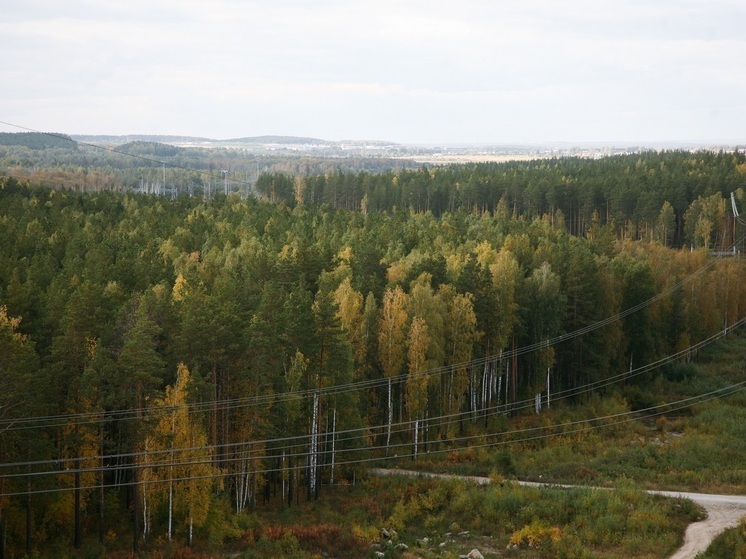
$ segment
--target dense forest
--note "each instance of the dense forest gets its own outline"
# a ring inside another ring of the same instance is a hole
[[[729,202],[732,193],[743,203],[746,184],[746,156],[742,152],[678,151],[661,152],[651,151],[589,160],[582,158],[538,159],[534,161],[422,167],[403,159],[344,157],[298,157],[258,155],[231,148],[178,147],[155,142],[135,141],[111,147],[80,143],[60,134],[0,134],[0,169],[4,174],[36,184],[82,192],[106,191],[151,193],[168,197],[225,194],[254,195],[285,204],[321,204],[361,212],[407,210],[432,213],[435,218],[459,209],[529,219],[544,217],[576,236],[585,236],[600,225],[610,226],[617,238],[660,242],[666,246],[729,247],[734,243],[735,229]]]
[[[658,241],[666,245],[729,246],[733,243],[732,215],[727,200],[733,191],[742,202],[746,183],[746,157],[742,154],[702,152],[647,152],[592,161],[580,158],[560,158],[523,162],[459,165],[375,174],[337,174],[295,178],[282,174],[262,174],[255,185],[257,192],[271,199],[291,202],[324,204],[365,212],[410,209],[417,213],[430,212],[437,217],[461,208],[470,212],[489,213],[528,219],[544,218],[576,235],[584,236],[600,224],[612,226],[614,235],[623,239]]]
[[[620,156],[596,161],[573,159],[318,175],[263,173],[250,191],[207,195],[182,183],[172,198],[128,192],[122,188],[80,189],[71,184],[94,172],[121,180],[115,171],[69,168],[69,182],[55,184],[52,168],[0,177],[0,533],[9,550],[27,550],[63,535],[78,547],[84,537],[105,540],[108,530],[129,518],[135,547],[154,538],[203,539],[227,515],[268,505],[287,507],[319,497],[322,487],[359,480],[369,460],[451,451],[495,434],[506,418],[539,413],[558,398],[579,402],[596,391],[635,386],[643,406],[645,385],[665,361],[691,359],[699,344],[740,325],[746,316],[742,227],[731,211],[730,192],[739,206],[744,202],[746,159],[742,154],[670,152]],[[26,175],[48,187],[29,185]]]

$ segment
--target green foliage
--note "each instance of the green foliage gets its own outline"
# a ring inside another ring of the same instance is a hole
[[[177,405],[190,408],[194,446],[211,450],[194,454],[184,476],[205,478],[190,500],[198,543],[220,547],[237,537],[231,513],[281,508],[292,517],[310,483],[309,456],[317,458],[318,486],[352,484],[365,470],[355,461],[411,448],[413,429],[395,422],[417,419],[421,467],[485,475],[602,483],[624,477],[676,486],[736,485],[744,481],[744,397],[735,396],[718,406],[704,404],[669,420],[620,423],[613,418],[739,381],[744,347],[722,360],[709,357],[712,375],[683,359],[642,375],[628,370],[685,349],[735,323],[746,311],[743,259],[709,260],[708,252],[670,249],[692,235],[709,245],[734,233],[722,217],[722,192],[706,191],[714,175],[725,190],[742,179],[743,154],[637,154],[595,162],[574,159],[352,175],[343,173],[301,178],[272,170],[259,183],[266,198],[178,196],[174,199],[107,192],[88,194],[26,186],[31,169],[0,179],[0,371],[7,385],[0,397],[0,463],[8,473],[0,506],[8,521],[14,554],[22,545],[25,516],[23,463],[49,465],[34,472],[33,489],[42,491],[31,512],[34,535],[47,542],[71,523],[73,475],[55,471],[85,457],[85,537],[94,538],[101,506],[106,528],[123,537],[135,512],[129,484],[139,464],[161,485],[169,478],[158,461],[136,463],[131,455],[168,447],[175,437],[153,406],[177,386],[176,367],[183,361],[193,378]],[[422,496],[369,497],[349,511],[363,533],[378,522],[437,533],[448,527],[451,506],[470,519],[469,507],[517,532],[538,518],[536,501],[520,491],[474,493],[433,484]],[[110,180],[112,185],[157,179],[161,166],[137,170],[120,159],[108,170],[51,170],[58,158],[82,156],[41,149],[33,157],[50,157],[38,182],[90,191]],[[609,502],[595,525],[598,545],[619,545],[623,522],[640,534],[662,519],[651,510],[628,513]],[[152,537],[162,537],[167,522],[165,485],[149,493]],[[643,309],[583,336],[565,337],[676,287]],[[84,414],[90,425],[63,419],[37,423],[24,432],[5,427],[33,416]],[[184,541],[190,508],[181,495],[175,501],[176,537]],[[5,169],[31,148],[0,148],[0,169]],[[178,188],[201,190],[210,177],[184,175]],[[568,549],[583,530],[563,525],[559,544]],[[553,439],[527,438],[523,429],[541,431],[554,424]],[[544,407],[538,415],[524,410],[537,394]],[[188,150],[164,150],[164,158],[192,158]],[[545,526],[560,526],[561,515],[550,510]],[[128,145],[142,154],[161,145]],[[535,348],[504,359],[506,349]],[[485,449],[461,449],[463,438]],[[488,523],[474,516],[472,525],[487,530]],[[687,177],[685,187],[669,180],[668,176]],[[104,479],[104,503],[95,490]],[[510,443],[495,452],[488,445]]]
[[[417,481],[411,482],[413,491],[408,490],[393,508],[392,515],[385,521],[384,526],[397,525],[399,536],[407,542],[413,533],[428,534],[432,539],[453,529],[453,519],[458,519],[457,529],[490,537],[498,549],[508,547],[541,549],[541,553],[559,557],[604,556],[605,550],[616,550],[609,557],[643,557],[674,548],[686,524],[702,512],[684,502],[653,497],[629,484],[623,485],[614,491],[583,489],[535,488],[512,485],[479,487],[455,481]]]

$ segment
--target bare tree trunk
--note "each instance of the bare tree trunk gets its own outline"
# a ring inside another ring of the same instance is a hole
[[[502,390],[502,382],[503,378],[501,374],[498,379],[497,392],[496,409],[497,413],[499,413],[500,403],[500,397]]]
[[[314,395],[312,415],[311,437],[309,459],[309,501],[311,497],[316,495],[317,485],[317,462],[318,440],[318,430],[319,396],[317,391]]]
[[[393,412],[392,389],[392,380],[390,376],[388,379],[388,417],[387,428],[386,451],[386,456],[388,457],[390,445],[391,433],[393,418]]]
[[[173,474],[171,474],[171,478],[169,481],[169,493],[168,500],[169,498],[168,507],[168,541],[171,542],[172,540],[172,532],[173,510]]]
[[[143,540],[144,542],[149,531],[149,518],[150,512],[148,507],[147,496],[147,491],[144,487],[142,492],[143,496]]]
[[[331,450],[331,462],[330,479],[329,483],[330,487],[333,486],[334,482],[335,455],[335,449],[336,427],[336,408],[334,408],[333,413],[332,429]]]

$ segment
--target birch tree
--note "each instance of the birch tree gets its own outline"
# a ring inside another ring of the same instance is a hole
[[[309,496],[317,497],[319,489],[319,453],[321,441],[323,418],[334,414],[338,398],[326,399],[323,394],[324,388],[351,383],[352,356],[349,344],[345,338],[341,322],[338,317],[338,308],[335,303],[333,294],[322,289],[316,295],[313,305],[314,322],[317,341],[317,350],[310,358],[311,368],[315,370],[315,376],[312,387],[314,391],[312,406],[310,469]]]
[[[400,374],[404,363],[406,332],[406,325],[408,318],[406,308],[407,296],[400,287],[396,286],[392,289],[388,289],[384,292],[378,338],[378,355],[384,375],[387,379],[387,416],[386,455],[389,452],[393,419],[392,379]]]
[[[455,288],[449,285],[442,285],[439,290],[439,296],[446,306],[446,320],[449,327],[446,330],[445,364],[451,369],[448,375],[442,375],[440,395],[442,403],[441,407],[443,414],[452,415],[458,412],[461,407],[468,384],[467,362],[472,359],[474,346],[483,333],[477,331],[477,321],[473,306],[473,297],[471,293],[463,294],[456,293]],[[452,431],[453,423],[449,418],[447,425],[448,436],[456,436]]]
[[[422,317],[415,317],[412,321],[408,338],[408,374],[406,384],[406,403],[409,414],[410,420],[414,422],[413,439],[413,457],[416,461],[418,456],[419,431],[420,423],[423,417],[427,406],[429,377],[426,373],[428,360],[427,355],[428,346],[430,342],[427,325]]]

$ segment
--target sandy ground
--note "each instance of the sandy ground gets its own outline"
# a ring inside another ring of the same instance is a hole
[[[649,492],[670,497],[677,497],[689,499],[701,505],[707,511],[708,517],[702,521],[693,523],[686,529],[684,545],[669,559],[694,559],[697,554],[705,550],[716,536],[725,530],[738,525],[740,519],[746,517],[746,496],[730,495],[720,495],[680,492],[658,491]],[[374,469],[369,472],[375,475],[405,475],[414,477],[419,476],[451,478],[456,477],[470,480],[477,484],[482,485],[490,483],[490,479],[485,477],[468,476],[455,476],[444,474],[431,474],[404,470],[386,469]],[[524,484],[529,485],[539,486],[543,484],[529,483]]]

